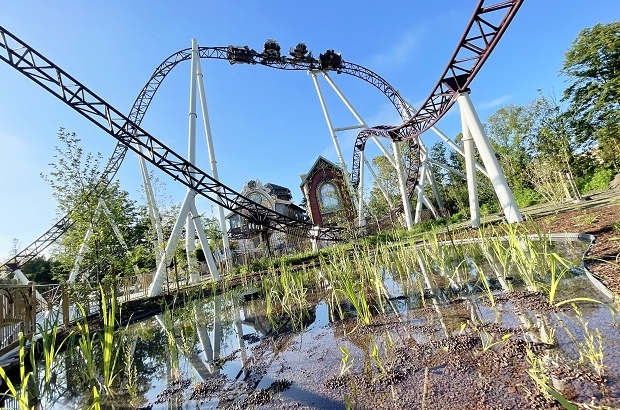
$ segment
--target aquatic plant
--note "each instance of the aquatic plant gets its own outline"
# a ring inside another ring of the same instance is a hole
[[[84,381],[89,384],[95,381],[97,372],[94,357],[94,350],[96,335],[90,331],[89,325],[84,307],[80,304],[76,305],[80,310],[82,315],[80,320],[75,323],[78,330],[79,337],[78,340],[79,352],[81,353],[83,360],[83,366],[80,367],[81,373],[80,373]]]
[[[341,282],[342,288],[335,289],[335,291],[340,293],[348,298],[358,315],[358,319],[365,325],[369,325],[371,322],[372,315],[363,287],[363,283],[359,286],[355,285],[352,278],[348,277],[344,277]]]
[[[483,289],[488,298],[490,302],[492,307],[496,306],[495,305],[495,299],[492,291],[490,287],[487,279],[486,276],[483,271],[478,265],[475,261],[471,260],[469,262],[474,268],[478,274],[478,276],[483,285]]]
[[[65,343],[73,334],[73,330],[58,344],[56,342],[59,328],[58,323],[59,314],[57,310],[52,321],[49,315],[45,317],[42,324],[40,323],[37,324],[38,329],[41,336],[41,347],[44,360],[44,375],[45,387],[50,384],[52,377],[54,364],[58,351],[60,351]]]
[[[343,356],[341,359],[340,366],[340,376],[342,376],[349,371],[353,364],[354,360],[354,359],[350,357],[348,349],[343,346],[340,346],[340,351],[342,352]]]
[[[20,374],[20,390],[18,392],[15,386],[10,379],[1,365],[0,368],[0,376],[8,388],[7,392],[6,392],[1,395],[10,397],[16,400],[20,410],[27,410],[34,409],[34,406],[29,406],[30,396],[28,390],[28,383],[30,378],[33,374],[32,371],[28,372],[25,371],[25,359],[26,355],[25,350],[25,337],[21,331],[19,334],[19,352]],[[35,359],[31,354],[31,360]]]
[[[305,276],[307,271],[302,271],[294,272],[290,266],[283,265],[277,270],[273,266],[268,269],[267,273],[262,279],[262,288],[265,296],[267,317],[275,330],[280,324],[277,318],[283,311],[292,321],[294,328],[299,329],[303,327],[304,318],[306,317],[309,304],[307,301],[307,289]]]
[[[550,282],[548,300],[550,305],[553,305],[557,288],[561,279],[568,270],[569,266],[568,262],[562,258],[555,252],[550,254],[549,255],[549,266],[551,275]],[[559,262],[564,268],[558,275],[557,270],[557,263]]]
[[[137,339],[133,338],[131,342],[129,347],[125,346],[124,352],[125,372],[124,370],[125,382],[125,388],[130,398],[130,405],[133,407],[137,405],[138,394],[137,375],[137,369],[134,358],[134,351]]]
[[[367,278],[365,274],[360,275],[354,268],[354,264],[349,256],[342,247],[329,254],[327,258],[321,258],[321,271],[326,279],[331,285],[331,297],[334,303],[338,308],[340,319],[344,319],[344,313],[340,305],[340,299],[338,295],[343,296],[349,300],[357,313],[358,320],[367,325],[371,323],[372,314],[366,292]]]
[[[531,368],[527,370],[528,374],[536,384],[540,391],[547,397],[551,397],[559,402],[566,410],[577,410],[578,408],[566,398],[562,396],[562,394],[550,386],[550,380],[543,359],[531,351],[528,345],[526,349],[526,359]]]
[[[172,312],[167,304],[163,314],[162,323],[162,327],[165,333],[168,347],[168,350],[171,362],[171,370],[174,374],[179,368],[179,350],[176,342],[176,338],[174,332],[174,324]]]
[[[381,374],[385,375],[387,373],[384,365],[383,364],[379,355],[378,347],[376,344],[372,344],[370,356],[381,372]]]
[[[90,404],[89,409],[90,410],[100,410],[101,406],[101,399],[96,386],[93,386],[92,389],[93,393],[91,406]]]
[[[532,241],[522,235],[517,224],[508,224],[506,228],[508,235],[508,245],[511,256],[511,260],[521,278],[524,282],[530,291],[536,292],[539,290],[538,281],[536,276],[540,269],[538,255]]]
[[[480,339],[482,343],[483,351],[487,351],[491,349],[495,346],[500,345],[512,336],[512,334],[506,334],[502,336],[499,340],[493,341],[493,336],[489,332],[485,331],[480,331],[479,336],[480,334]]]
[[[594,329],[594,331],[588,326],[588,322],[584,320],[581,310],[574,304],[572,306],[576,316],[579,325],[583,332],[583,340],[578,340],[565,326],[564,329],[578,351],[580,363],[588,363],[599,378],[603,378],[605,374],[604,355],[604,347],[602,337],[598,328]]]
[[[103,327],[103,332],[98,334],[102,355],[103,384],[109,391],[113,382],[117,375],[115,372],[115,368],[118,356],[121,349],[117,349],[114,342],[116,314],[116,304],[113,300],[108,309],[106,301],[106,295],[102,287],[100,286],[101,303]]]

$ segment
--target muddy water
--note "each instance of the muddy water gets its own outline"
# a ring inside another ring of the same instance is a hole
[[[307,309],[294,315],[271,313],[264,298],[243,302],[241,295],[249,289],[238,289],[173,310],[121,330],[123,349],[116,368],[119,373],[112,388],[114,394],[104,394],[102,408],[142,408],[165,409],[224,408],[368,409],[383,408],[552,408],[557,405],[529,375],[528,370],[574,402],[620,407],[620,329],[610,302],[593,287],[587,277],[575,267],[562,279],[555,302],[585,296],[605,303],[581,302],[556,308],[549,305],[544,294],[529,293],[515,279],[513,292],[504,292],[501,283],[489,277],[494,305],[476,280],[466,280],[456,285],[439,276],[429,279],[433,286],[422,293],[386,269],[382,274],[389,298],[385,312],[376,314],[370,326],[359,325],[354,308],[344,301],[335,301],[329,288],[308,293]],[[42,402],[40,408],[87,408],[93,391],[80,380],[83,360],[77,349],[70,349],[61,355],[54,388]],[[569,244],[556,247],[577,266],[587,245]],[[341,321],[338,312],[346,313]]]

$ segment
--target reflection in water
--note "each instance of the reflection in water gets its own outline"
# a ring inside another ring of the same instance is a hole
[[[322,384],[327,379],[338,375],[342,354],[340,347],[346,346],[352,357],[357,355],[350,371],[388,372],[391,360],[396,361],[401,347],[429,344],[440,347],[442,341],[458,335],[482,338],[487,349],[499,340],[489,329],[501,330],[520,337],[530,343],[544,343],[565,350],[577,361],[581,352],[570,346],[569,333],[578,341],[584,332],[575,323],[564,320],[571,312],[540,311],[520,304],[506,295],[518,295],[524,284],[510,277],[515,275],[505,269],[495,253],[466,248],[460,252],[464,262],[458,262],[444,250],[440,250],[441,261],[413,249],[395,249],[380,255],[385,264],[375,266],[383,280],[384,297],[372,296],[373,312],[378,313],[372,325],[365,328],[356,321],[357,311],[347,297],[337,297],[328,280],[330,274],[322,273],[317,291],[308,290],[308,306],[292,312],[291,306],[270,306],[269,315],[265,299],[242,300],[243,289],[228,291],[212,297],[189,301],[184,306],[165,310],[162,314],[120,330],[124,349],[119,358],[114,397],[107,397],[104,408],[120,408],[124,405],[177,409],[239,406],[258,389],[267,389],[285,374],[293,383],[290,391],[278,393],[306,405],[318,398],[310,392],[313,384]],[[87,408],[93,386],[85,384],[82,377],[83,357],[78,349],[69,349],[61,355],[62,365],[58,367],[55,388],[42,403],[69,408]],[[556,300],[565,300],[579,295],[577,291],[592,292],[577,275],[567,274]],[[420,384],[431,394],[436,372],[426,369]],[[583,312],[586,321],[599,314],[592,307]],[[497,299],[494,307],[489,302],[489,292]],[[618,354],[610,348],[610,358]]]

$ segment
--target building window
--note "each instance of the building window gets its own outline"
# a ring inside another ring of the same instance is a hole
[[[248,194],[248,198],[253,201],[269,209],[273,209],[272,203],[271,202],[267,196],[257,191]]]
[[[328,182],[323,182],[318,188],[319,192],[319,196],[321,208],[323,212],[331,212],[337,210],[341,208],[341,203],[339,195],[337,186],[332,183]]]

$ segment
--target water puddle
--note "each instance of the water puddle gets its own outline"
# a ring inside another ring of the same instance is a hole
[[[620,407],[620,331],[613,303],[600,293],[579,267],[588,243],[572,242],[538,244],[534,251],[529,243],[519,246],[526,254],[519,264],[490,246],[460,246],[448,252],[444,247],[425,252],[401,246],[361,257],[342,254],[322,263],[320,278],[316,271],[276,275],[253,288],[231,290],[210,298],[189,301],[181,307],[164,309],[164,313],[122,329],[116,334],[117,358],[114,370],[117,374],[108,393],[101,389],[101,408],[200,409],[215,408],[403,408],[550,408],[557,397],[594,406]],[[98,383],[85,376],[84,351],[76,343],[56,356],[54,382],[42,395],[37,408],[88,408],[93,401],[92,385],[101,386],[101,347],[94,343]],[[257,289],[262,296],[245,302],[243,294]],[[549,260],[561,254],[561,260],[541,265],[541,253]],[[44,378],[44,361],[38,361],[39,381]],[[356,279],[347,282],[346,272]]]

